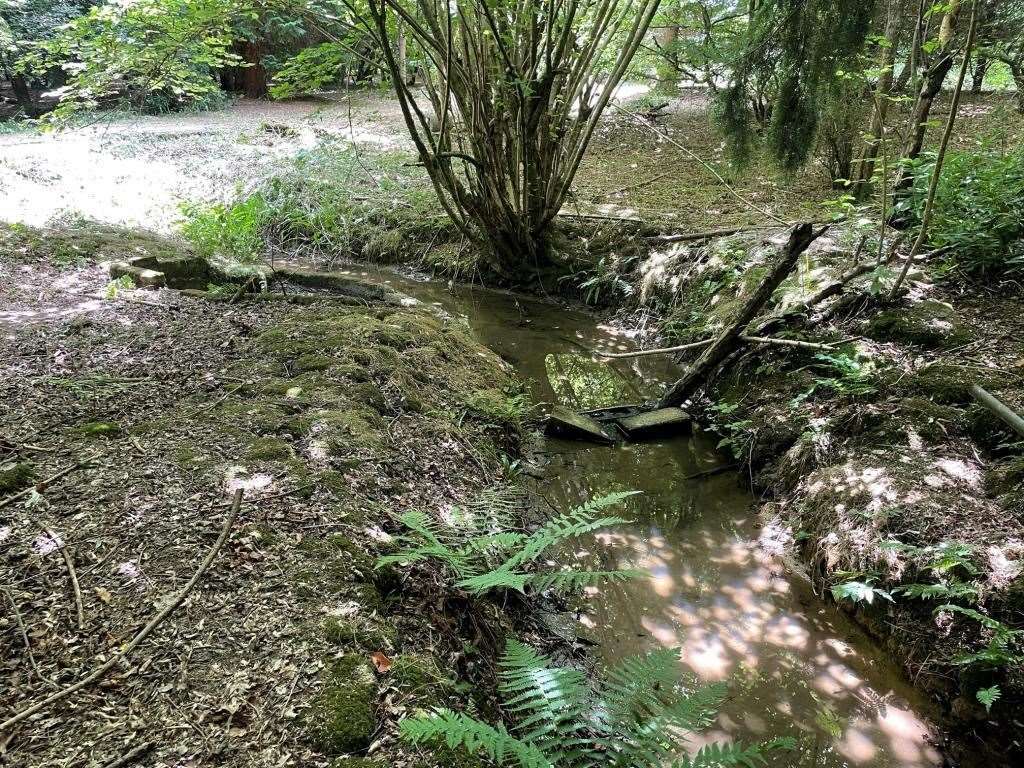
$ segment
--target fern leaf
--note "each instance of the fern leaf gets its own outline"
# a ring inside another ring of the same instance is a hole
[[[589,707],[589,692],[584,674],[576,669],[549,667],[546,659],[527,646],[511,638],[499,663],[499,686],[505,700],[503,709],[516,720],[515,731],[520,739],[536,745],[552,762],[557,763],[566,758],[567,754],[582,744],[581,738],[585,720],[584,715]]]
[[[668,704],[674,696],[679,677],[679,666],[680,652],[678,647],[658,650],[641,656],[628,658],[610,670],[601,689],[601,694],[606,706],[606,713],[610,724],[642,719],[654,716]]]
[[[767,765],[766,753],[779,749],[793,750],[796,746],[796,740],[790,737],[781,737],[763,744],[746,746],[738,742],[726,744],[717,743],[704,746],[691,758],[683,758],[673,763],[672,768],[722,768],[736,766],[744,768],[756,768]]]
[[[458,581],[456,585],[476,595],[483,594],[494,589],[513,589],[523,593],[526,585],[531,578],[529,574],[513,571],[503,567],[464,578]]]
[[[542,592],[551,589],[560,593],[566,593],[586,587],[595,586],[603,582],[621,582],[636,578],[642,578],[649,575],[646,571],[631,569],[599,571],[571,570],[552,571],[532,574],[527,577],[527,583],[537,590]]]
[[[472,755],[482,753],[500,765],[505,763],[507,758],[514,758],[521,768],[555,768],[537,747],[509,734],[503,725],[492,726],[462,713],[442,709],[432,713],[403,719],[399,724],[400,733],[403,739],[412,745],[444,743],[451,749],[462,749]]]

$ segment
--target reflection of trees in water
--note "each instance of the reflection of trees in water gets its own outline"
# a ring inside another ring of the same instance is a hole
[[[572,353],[548,354],[545,358],[545,367],[550,384],[558,400],[563,403],[581,409],[591,409],[630,401],[635,402],[645,399],[634,380],[621,374],[615,367],[591,358]]]

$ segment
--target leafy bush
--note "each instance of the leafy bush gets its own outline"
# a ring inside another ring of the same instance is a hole
[[[400,539],[401,551],[378,558],[377,567],[428,560],[438,561],[452,574],[457,586],[479,596],[495,589],[513,589],[523,593],[525,589],[566,591],[608,580],[619,581],[641,575],[641,572],[628,570],[598,571],[563,569],[535,569],[537,562],[544,553],[566,541],[596,530],[624,522],[622,518],[611,516],[597,517],[595,512],[620,503],[633,493],[617,492],[598,497],[577,508],[556,517],[530,535],[513,530],[514,523],[501,514],[485,509],[469,510],[457,508],[452,512],[450,526],[439,523],[421,512],[411,511],[401,515],[400,520],[410,532]]]
[[[304,49],[287,61],[274,77],[269,94],[275,99],[288,99],[315,93],[328,85],[336,83],[341,77],[344,69],[352,61],[352,57],[340,44],[330,42]]]
[[[928,235],[932,247],[948,247],[952,249],[947,261],[948,266],[975,274],[1024,269],[1024,148],[1018,147],[1008,152],[984,148],[976,152],[950,152],[946,156],[936,193],[934,212]],[[913,167],[914,183],[912,193],[907,203],[912,213],[919,218],[927,195],[928,184],[934,161],[933,155]]]
[[[270,177],[255,191],[230,204],[192,204],[185,207],[186,219],[182,232],[201,251],[247,260],[267,251],[290,251],[312,256],[354,256],[380,261],[412,261],[421,256],[425,261],[431,248],[454,247],[456,252],[446,254],[444,263],[460,269],[473,270],[473,260],[460,259],[458,236],[421,172],[407,165],[408,155],[395,152],[378,153],[367,163],[353,147],[328,145],[298,153],[289,167]]]
[[[678,670],[678,649],[664,649],[627,660],[612,669],[592,692],[583,673],[575,669],[550,667],[548,660],[520,642],[509,640],[499,666],[499,689],[504,701],[503,709],[513,720],[510,730],[505,724],[492,725],[469,715],[444,709],[400,721],[401,736],[413,745],[444,743],[476,755],[484,755],[499,765],[515,765],[524,768],[664,768],[710,768],[714,766],[754,766],[765,763],[764,754],[777,748],[793,749],[794,739],[780,738],[761,745],[745,746],[739,743],[705,745],[692,757],[676,757],[686,733],[709,727],[727,693],[723,682],[696,687],[681,682]]]
[[[207,258],[217,255],[243,262],[259,261],[264,249],[263,228],[268,221],[270,210],[260,195],[254,194],[233,205],[218,203],[207,205],[187,203],[181,207],[185,220],[182,226],[182,233],[194,246],[199,254]]]

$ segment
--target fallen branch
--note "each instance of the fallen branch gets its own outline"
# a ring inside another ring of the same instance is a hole
[[[707,240],[719,237],[724,237],[743,232],[777,228],[777,225],[748,225],[719,229],[669,235],[656,235],[646,238],[650,241],[659,244]]]
[[[33,491],[41,492],[58,480],[78,469],[88,466],[91,461],[96,457],[93,455],[88,458],[57,473],[39,483],[30,486],[8,497],[0,502],[0,508],[4,508]]]
[[[69,574],[76,609],[77,625],[80,631],[85,629],[84,613],[82,596],[80,585],[74,565],[72,556],[62,538],[59,538],[50,528],[42,527],[42,529],[51,540],[55,542],[59,542],[58,548],[64,561]]]
[[[1024,419],[990,393],[978,385],[972,385],[970,392],[975,399],[992,413],[1003,421],[1020,436],[1024,438]]]
[[[609,353],[594,349],[595,353],[602,357],[612,359],[625,359],[651,355],[668,354],[708,346],[715,342],[714,338],[682,345],[629,352],[625,353]],[[814,342],[758,336],[743,335],[739,337],[742,342],[758,344],[784,346],[825,351],[829,351],[842,342]]]
[[[86,687],[100,679],[136,649],[168,616],[182,604],[211,565],[228,538],[241,506],[243,491],[239,488],[235,493],[231,508],[225,519],[220,535],[196,571],[188,582],[169,604],[159,611],[134,637],[123,649],[114,651],[109,660],[80,681],[62,689],[12,716],[0,724],[0,734],[34,714]]]
[[[673,384],[660,400],[659,407],[680,406],[718,368],[742,341],[743,330],[750,324],[769,300],[776,289],[793,269],[799,258],[812,242],[828,229],[827,225],[816,231],[810,223],[803,223],[795,226],[784,248],[781,257],[768,275],[740,311],[733,323],[720,334],[682,378]]]
[[[55,688],[55,683],[44,676],[38,666],[33,653],[25,624],[22,615],[12,592],[7,587],[3,587],[2,591],[7,595],[8,599],[12,606],[17,623],[29,660],[31,667],[39,679]]]
[[[666,171],[655,176],[639,182],[635,182],[605,194],[606,197],[610,197],[621,193],[648,185],[655,182],[673,173],[675,171]]]

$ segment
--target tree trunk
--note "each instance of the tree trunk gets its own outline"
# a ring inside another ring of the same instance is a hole
[[[263,43],[245,41],[243,51],[243,57],[250,66],[243,69],[243,92],[246,97],[257,99],[266,97],[268,93],[268,74],[262,62],[264,50]]]
[[[976,95],[982,93],[984,79],[990,63],[989,59],[983,56],[979,56],[976,61],[972,76],[972,80],[971,93]]]
[[[1016,91],[1017,111],[1024,114],[1024,59],[1019,59],[1009,63],[1010,70],[1016,87]]]
[[[794,228],[779,260],[732,323],[701,356],[689,370],[661,398],[659,407],[679,406],[694,394],[698,389],[742,342],[741,336],[746,328],[755,318],[780,284],[792,270],[800,256],[825,229],[815,231],[810,223],[801,223]]]
[[[884,34],[887,44],[881,48],[879,59],[880,72],[874,95],[874,102],[871,125],[857,176],[856,194],[859,200],[869,187],[874,174],[876,159],[881,148],[883,131],[889,103],[889,95],[892,88],[899,23],[899,14],[890,6]]]

